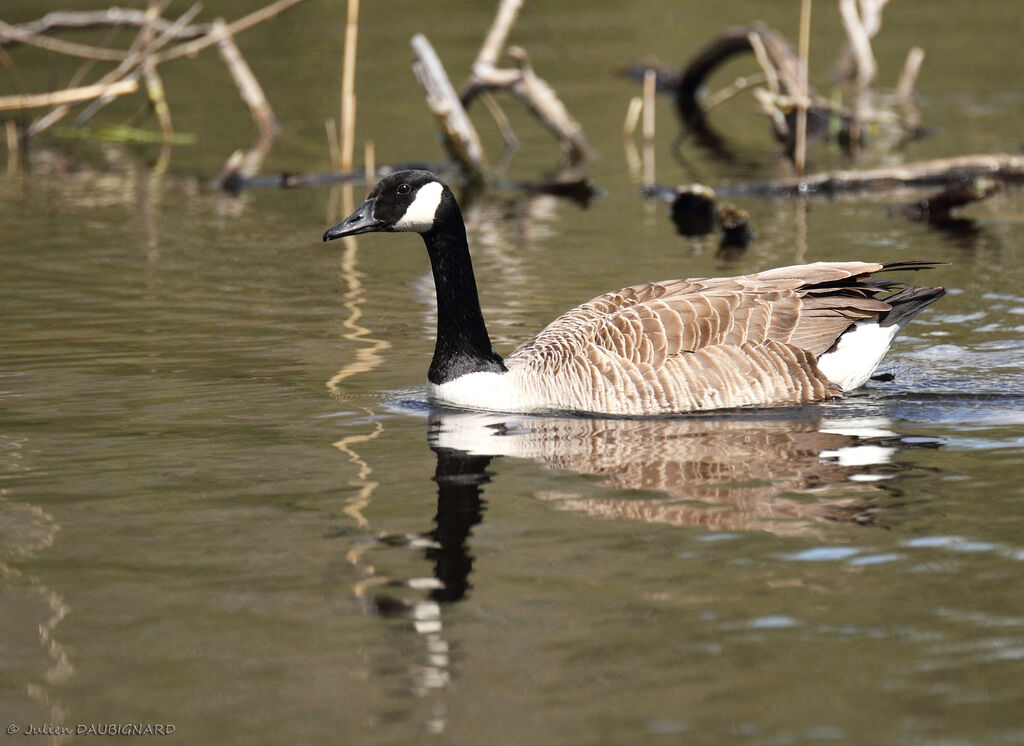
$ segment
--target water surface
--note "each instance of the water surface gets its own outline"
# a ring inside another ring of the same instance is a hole
[[[164,71],[178,128],[200,134],[196,146],[176,149],[166,176],[152,174],[153,150],[50,140],[41,144],[29,174],[0,177],[0,568],[4,638],[0,663],[0,711],[11,724],[171,723],[181,743],[519,744],[634,743],[1024,743],[1024,683],[1024,303],[1019,190],[968,208],[960,231],[941,231],[887,215],[887,201],[741,201],[758,233],[748,250],[721,255],[715,241],[678,237],[663,208],[641,202],[618,133],[633,86],[611,72],[645,53],[676,63],[719,29],[760,16],[793,35],[796,10],[753,3],[694,9],[653,0],[629,5],[535,3],[526,10],[515,35],[581,121],[601,155],[591,174],[604,193],[588,209],[552,198],[499,190],[463,202],[486,316],[497,348],[505,353],[563,310],[604,290],[650,279],[749,272],[794,261],[931,259],[950,263],[915,279],[946,286],[950,294],[911,323],[882,366],[894,379],[825,405],[649,420],[482,416],[434,409],[423,396],[435,320],[426,258],[416,236],[366,236],[353,250],[318,240],[343,208],[328,189],[222,196],[206,186],[230,151],[247,144],[250,124],[213,54]],[[929,50],[918,92],[923,119],[940,130],[887,159],[1016,149],[1021,118],[1019,19],[1010,6],[892,4],[877,48],[886,88],[912,43]],[[407,38],[425,31],[460,81],[490,20],[491,5],[394,3],[395,13],[365,6],[360,45],[360,138],[374,138],[380,161],[438,159],[441,151],[408,66]],[[336,112],[341,4],[313,1],[239,40],[285,124],[267,170],[328,169],[322,121]],[[667,183],[761,178],[783,172],[765,123],[737,104],[719,120],[743,156],[731,164],[684,145],[692,173],[667,154],[676,119],[667,102],[659,112],[658,178]],[[535,179],[558,164],[558,147],[505,101],[523,142],[509,175]],[[828,60],[842,39],[833,9],[815,5],[815,51]],[[208,11],[236,18],[246,4],[221,2]],[[12,22],[34,17],[34,3],[14,3]],[[47,74],[26,64],[25,78],[44,86]],[[819,163],[842,158],[821,149]]]

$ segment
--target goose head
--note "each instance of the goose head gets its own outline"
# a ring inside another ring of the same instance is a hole
[[[455,203],[451,190],[431,172],[422,170],[403,170],[391,174],[380,180],[361,206],[341,222],[327,230],[322,237],[324,241],[371,232],[413,232],[424,234],[434,230]]]

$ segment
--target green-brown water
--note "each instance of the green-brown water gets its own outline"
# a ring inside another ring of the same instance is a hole
[[[941,231],[888,216],[884,201],[742,201],[759,235],[745,252],[720,255],[715,242],[678,237],[664,211],[639,199],[618,132],[634,87],[611,71],[644,53],[677,63],[722,27],[760,17],[795,37],[797,5],[644,3],[531,3],[513,33],[585,128],[601,155],[591,175],[604,194],[585,210],[569,202],[496,190],[464,205],[486,316],[499,351],[507,351],[563,310],[604,290],[649,279],[739,273],[798,261],[926,259],[950,262],[926,277],[951,291],[905,330],[882,367],[896,378],[825,406],[648,421],[473,417],[431,410],[422,386],[432,347],[433,309],[426,257],[416,236],[367,236],[354,251],[318,239],[343,208],[328,188],[223,196],[205,186],[233,149],[248,145],[251,123],[215,53],[164,70],[177,129],[198,135],[196,145],[175,149],[166,177],[151,173],[156,150],[45,139],[28,173],[0,179],[0,726],[55,728],[114,723],[173,724],[176,743],[503,744],[679,743],[1024,744],[1024,303],[1019,190],[967,208],[960,231]],[[895,2],[876,44],[883,88],[890,88],[909,45],[929,52],[918,88],[923,121],[940,131],[902,150],[902,159],[1018,149],[1023,108],[1020,11],[1011,4]],[[491,19],[492,3],[363,3],[358,76],[360,139],[373,138],[379,162],[440,159],[434,128],[409,69],[408,37],[424,31],[460,83]],[[239,39],[284,125],[264,170],[327,170],[323,120],[336,115],[343,3],[313,0]],[[718,118],[742,154],[732,165],[683,146],[694,175],[667,154],[678,124],[668,101],[659,108],[658,180],[667,183],[737,180],[784,173],[765,123],[743,98]],[[510,174],[533,179],[557,165],[558,147],[503,98],[522,142]],[[73,69],[21,48],[13,52],[31,91],[62,85]],[[842,40],[834,8],[815,4],[813,53],[824,70]],[[3,17],[16,23],[40,15],[38,3],[14,1]],[[205,15],[240,16],[251,4],[215,2]],[[24,743],[89,742],[88,737],[38,736]],[[495,157],[498,138],[477,111]],[[840,160],[818,149],[817,163]]]

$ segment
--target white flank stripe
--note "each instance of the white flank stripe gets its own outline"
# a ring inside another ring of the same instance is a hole
[[[433,227],[435,215],[440,204],[443,192],[443,186],[440,182],[432,181],[419,188],[413,201],[409,206],[404,214],[393,226],[393,231],[416,232],[422,233],[428,231]]]
[[[834,351],[823,355],[818,360],[818,367],[830,381],[839,385],[846,391],[860,387],[868,380],[881,361],[900,328],[897,324],[883,328],[876,322],[861,321],[856,324],[853,329],[843,334]]]

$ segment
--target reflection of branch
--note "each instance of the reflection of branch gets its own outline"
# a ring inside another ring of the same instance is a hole
[[[361,528],[369,527],[369,522],[362,513],[363,509],[368,506],[372,494],[380,483],[369,479],[374,469],[355,451],[350,446],[357,443],[367,442],[378,437],[383,430],[383,425],[379,421],[374,423],[374,432],[367,434],[350,435],[331,444],[336,448],[349,456],[350,462],[356,464],[358,468],[357,477],[349,481],[350,485],[359,488],[358,494],[348,500],[343,512],[353,518]]]
[[[11,588],[16,581],[41,598],[51,612],[43,621],[33,625],[37,631],[39,643],[50,660],[50,665],[42,676],[47,685],[65,684],[74,673],[75,669],[69,658],[68,650],[54,635],[54,631],[71,610],[60,594],[43,584],[38,577],[27,574],[0,559],[0,575]],[[0,522],[11,529],[5,547],[5,555],[13,555],[20,558],[33,556],[53,545],[60,527],[52,515],[32,504],[8,501],[4,490],[0,490]],[[51,708],[51,722],[59,726],[69,721],[63,702],[51,700],[51,694],[46,685],[28,682],[26,688],[30,699]],[[0,437],[0,446],[5,451],[20,449],[20,442]],[[19,453],[0,452],[7,459],[18,459]]]
[[[362,344],[355,352],[355,360],[346,365],[327,381],[326,385],[333,395],[341,394],[341,385],[345,379],[359,373],[367,372],[379,365],[382,359],[379,353],[391,346],[386,340],[370,337],[371,330],[358,323],[362,315],[361,305],[365,300],[361,280],[362,276],[356,266],[358,244],[354,238],[345,239],[341,264],[342,276],[348,288],[345,294],[343,304],[351,313],[342,325],[350,331],[343,335],[344,339]],[[366,435],[352,435],[332,444],[337,448],[350,456],[351,461],[359,466],[358,477],[351,484],[360,486],[360,491],[344,511],[364,527],[369,524],[362,513],[378,483],[369,479],[373,469],[351,448],[350,444],[365,442],[377,437],[384,429],[378,420],[373,433]],[[343,193],[343,202],[347,209],[351,207],[352,197],[352,186],[347,184]]]
[[[379,365],[382,359],[379,353],[391,347],[386,340],[370,337],[371,330],[358,323],[363,314],[361,306],[365,299],[360,279],[362,275],[356,268],[357,246],[351,245],[346,247],[342,257],[341,268],[343,277],[348,289],[344,297],[343,306],[350,311],[349,317],[343,322],[343,326],[351,331],[343,335],[343,339],[364,344],[355,353],[355,360],[344,366],[327,381],[326,386],[334,395],[340,395],[342,382],[353,375],[369,371]]]

